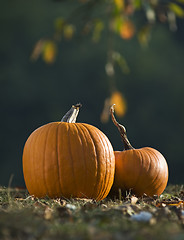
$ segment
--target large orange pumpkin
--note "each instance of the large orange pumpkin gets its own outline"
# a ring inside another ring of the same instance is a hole
[[[115,178],[111,193],[118,195],[119,189],[121,189],[123,193],[130,190],[138,196],[142,196],[143,194],[147,194],[148,196],[159,195],[163,192],[166,187],[168,179],[168,166],[166,161],[162,154],[156,150],[150,147],[145,147],[138,149],[134,149],[128,140],[125,127],[118,123],[115,118],[113,113],[114,111],[113,105],[111,108],[111,113],[112,119],[114,123],[117,127],[121,135],[124,144],[125,150],[123,151],[115,151]]]
[[[71,198],[69,197],[86,198],[90,198],[98,200],[104,199],[110,191],[114,179],[115,159],[113,149],[111,144],[107,137],[100,130],[93,126],[85,123],[75,123],[77,115],[79,111],[80,105],[78,104],[71,108],[63,118],[61,122],[52,122],[40,127],[33,132],[26,141],[23,153],[23,170],[26,186],[30,194],[39,197],[43,197],[48,196],[52,198],[60,197]]]

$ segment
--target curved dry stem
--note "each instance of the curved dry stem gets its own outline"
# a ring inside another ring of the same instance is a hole
[[[114,108],[115,104],[113,104],[110,109],[110,112],[112,120],[114,124],[118,129],[120,133],[124,146],[124,149],[127,150],[134,149],[130,143],[127,137],[126,128],[124,126],[117,122],[117,121],[114,115]]]

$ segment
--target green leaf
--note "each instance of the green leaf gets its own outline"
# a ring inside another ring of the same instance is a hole
[[[130,73],[130,70],[127,63],[126,59],[118,52],[113,52],[112,57],[114,61],[118,64],[123,73],[128,74]]]
[[[123,20],[121,16],[118,16],[114,18],[113,23],[113,28],[115,32],[119,33],[120,31],[121,25],[122,27]]]
[[[140,0],[133,0],[133,4],[136,9],[140,9],[142,4],[142,1]]]
[[[104,22],[103,22],[100,20],[96,20],[94,24],[94,29],[92,39],[94,42],[98,42],[101,36],[101,34],[104,28]]]
[[[169,5],[169,9],[175,13],[176,15],[177,16],[183,18],[184,18],[184,9],[178,5],[174,3],[170,3]]]
[[[64,22],[65,22],[63,18],[59,17],[55,19],[54,23],[56,31],[62,31],[63,30]]]
[[[138,40],[142,47],[146,47],[148,44],[150,37],[150,33],[151,29],[150,25],[146,25],[142,27],[138,33]]]

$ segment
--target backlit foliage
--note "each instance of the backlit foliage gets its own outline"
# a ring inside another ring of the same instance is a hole
[[[55,43],[53,42],[55,41],[53,41],[49,40],[51,41],[45,41],[42,54],[43,59],[46,63],[50,64],[54,62],[56,57],[57,51],[57,47]]]
[[[110,99],[113,91],[117,88],[115,73],[115,65],[119,66],[123,74],[128,74],[130,71],[127,63],[125,59],[122,55],[119,49],[115,49],[115,36],[119,37],[122,41],[122,46],[124,41],[130,41],[135,38],[139,42],[141,47],[147,47],[151,38],[153,26],[159,23],[163,24],[172,31],[176,31],[178,27],[177,24],[177,18],[184,18],[184,0],[171,0],[173,1],[165,0],[78,0],[76,5],[76,0],[72,12],[68,12],[67,17],[59,16],[55,19],[53,29],[53,34],[49,39],[42,37],[35,45],[31,55],[31,60],[37,60],[41,55],[43,60],[46,64],[50,64],[57,60],[57,46],[63,41],[73,40],[76,37],[90,36],[94,44],[99,42],[102,39],[103,33],[108,33],[103,41],[107,41],[107,60],[104,64],[108,82],[109,84],[109,95],[108,99]],[[72,4],[72,1],[66,0],[57,0],[61,6],[65,7],[65,4]],[[119,116],[124,116],[126,107],[124,102],[124,105]],[[107,102],[110,101],[106,99],[104,105],[104,109],[107,109]],[[57,1],[53,0],[53,4]]]
[[[72,39],[77,34],[91,34],[93,42],[100,40],[101,35],[106,27],[110,32],[112,34],[118,34],[122,38],[128,40],[136,36],[141,44],[147,44],[149,37],[149,33],[152,29],[153,24],[158,22],[167,24],[172,31],[177,30],[177,18],[184,18],[184,0],[167,1],[159,0],[78,0],[78,6],[75,6],[72,12],[69,12],[67,18],[63,18],[62,16],[58,16],[54,23],[54,31],[53,36],[51,36],[49,40],[53,45],[57,44],[64,39]],[[40,39],[33,50],[40,48],[40,54],[45,50],[40,43]],[[146,19],[142,22],[142,26],[138,26],[137,22],[141,15]],[[46,57],[42,59],[47,63],[49,62]],[[57,0],[63,4],[67,2],[66,0],[65,1]],[[48,44],[48,39],[42,40]],[[77,26],[80,26],[77,31],[76,33]],[[56,49],[55,45],[52,49]],[[55,43],[51,42],[55,40]]]

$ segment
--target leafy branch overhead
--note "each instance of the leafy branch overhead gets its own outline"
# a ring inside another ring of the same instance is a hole
[[[123,116],[126,111],[126,104],[124,100],[124,96],[118,91],[115,82],[115,65],[121,70],[123,74],[128,74],[130,70],[126,60],[121,54],[119,49],[115,49],[115,42],[119,37],[119,41],[129,41],[136,38],[142,47],[146,47],[149,43],[153,27],[157,24],[163,24],[172,31],[177,31],[178,28],[177,23],[177,18],[184,18],[184,0],[112,0],[80,0],[76,1],[64,0],[53,0],[53,4],[59,4],[63,9],[70,5],[70,11],[63,16],[59,16],[54,20],[53,29],[53,34],[47,38],[43,36],[38,40],[33,49],[31,56],[31,60],[36,61],[40,56],[46,64],[53,64],[57,57],[59,44],[66,41],[79,38],[85,39],[86,36],[91,39],[93,43],[97,43],[102,39],[103,33],[106,35],[105,41],[107,42],[107,61],[105,64],[105,69],[109,84],[110,94],[110,98],[106,99],[101,118],[104,122],[108,120],[109,103],[111,102],[113,96],[118,96],[119,102],[112,102],[122,106],[119,112],[120,112],[119,117]]]
[[[68,13],[67,17],[58,16],[54,23],[54,34],[48,38],[43,38],[37,42],[32,53],[31,59],[36,61],[41,54],[43,59],[47,63],[54,63],[57,53],[57,44],[63,40],[63,39],[70,40],[76,35],[85,35],[90,34],[93,42],[99,42],[102,33],[106,28],[111,34],[115,34],[124,40],[129,40],[136,35],[141,45],[147,45],[150,38],[150,34],[153,24],[158,22],[163,23],[167,23],[171,31],[177,31],[177,18],[184,18],[184,0],[169,1],[167,0],[78,0],[78,5],[74,4],[72,12]],[[57,2],[61,2],[61,5],[72,4],[72,1],[61,0],[57,0]]]

